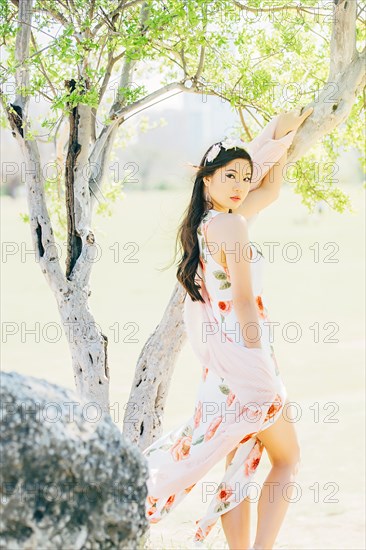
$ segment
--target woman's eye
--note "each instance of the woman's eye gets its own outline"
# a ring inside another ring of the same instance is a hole
[[[247,181],[251,181],[251,177],[247,176],[249,177],[245,177],[244,180]],[[227,177],[231,178],[229,177],[231,177],[235,178],[234,174],[227,174]]]

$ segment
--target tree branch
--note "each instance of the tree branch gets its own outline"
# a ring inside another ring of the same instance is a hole
[[[52,82],[49,77],[46,70],[45,69],[42,61],[41,56],[39,56],[40,62],[40,69],[42,73],[47,81],[55,97],[57,96],[57,94]],[[37,45],[33,34],[31,31],[31,37],[34,48],[37,50]],[[50,99],[49,97],[50,101],[52,101],[51,97]]]
[[[122,109],[126,98],[124,91],[128,86],[133,69],[136,63],[133,59],[133,51],[130,57],[125,59],[121,72],[118,90],[115,100],[112,105],[109,113],[109,117],[113,122],[102,130],[95,142],[91,153],[89,159],[93,166],[97,165],[99,167],[98,174],[91,177],[89,181],[89,189],[93,196],[91,198],[92,206],[98,189],[101,190],[99,185],[103,180],[106,170],[106,166],[110,151],[114,141],[115,134],[123,120],[123,116],[119,117],[117,113]],[[144,25],[149,15],[148,2],[144,2],[141,8],[140,21],[140,25],[142,34],[146,34],[146,29]],[[118,16],[118,12],[113,13],[113,22]],[[114,58],[113,64],[117,59]]]
[[[115,16],[121,15],[120,14],[122,10],[124,11],[130,7],[146,2],[145,1],[147,0],[133,0],[129,2],[125,3],[125,0],[121,0],[118,5],[117,8],[108,14],[107,13],[107,18],[111,19]],[[106,21],[101,18],[100,22],[95,25],[91,32],[93,36],[102,27],[105,22]]]
[[[330,51],[330,64],[328,82],[335,82],[339,76],[350,63],[354,56],[358,53],[356,49],[356,23],[357,1],[333,0],[335,6],[334,8],[333,21]]]
[[[366,84],[366,58],[365,54],[358,54],[352,61],[338,76],[337,80],[331,83],[332,87],[330,91],[329,83],[325,85],[316,100],[303,108],[314,107],[314,111],[304,125],[299,128],[288,154],[289,161],[293,162],[304,155],[312,143],[319,141],[323,136],[328,134],[348,118],[354,103],[355,99],[362,91]]]
[[[79,26],[81,26],[81,22],[77,10],[73,1],[74,0],[66,0],[67,6],[64,5],[60,0],[56,0],[59,4],[65,8],[70,14],[74,14],[75,16],[76,21],[78,22]],[[74,21],[72,20],[73,25],[74,25]]]
[[[26,168],[25,175],[25,180],[30,221],[31,235],[37,260],[51,287],[56,294],[67,291],[67,286],[65,278],[60,267],[54,235],[46,204],[44,193],[43,173],[39,151],[36,141],[27,139],[27,129],[28,125],[27,112],[29,101],[29,96],[27,91],[29,83],[29,67],[26,61],[29,57],[33,0],[19,1],[18,22],[18,27],[16,39],[16,54],[17,67],[15,75],[16,96],[13,104],[7,105],[2,93],[1,98],[13,135],[17,140],[23,153]]]
[[[50,7],[47,7],[47,9],[43,8],[35,9],[35,13],[46,13],[52,15],[53,18],[60,23],[65,27],[69,25],[72,21],[68,21],[60,12]]]
[[[85,168],[88,164],[89,146],[91,123],[91,107],[81,103],[70,109],[69,139],[65,173],[66,200],[68,229],[66,275],[68,280],[76,282],[83,289],[88,283],[92,266],[90,259],[90,250],[92,255],[96,250],[90,248],[94,243],[94,236],[91,226],[91,203],[88,185],[85,175]],[[87,91],[91,87],[86,77],[78,83],[83,87],[82,93]],[[77,83],[73,80],[65,82],[69,92],[73,93]]]
[[[239,107],[238,110],[239,116],[242,124],[246,133],[248,140],[248,141],[252,141],[253,138],[243,116],[243,112],[242,108]]]
[[[201,45],[200,56],[200,58],[198,66],[196,73],[193,78],[193,81],[198,81],[202,74],[204,66],[205,56],[205,52],[206,48],[205,45]],[[203,25],[204,37],[206,40],[207,22],[207,5],[203,5],[203,11],[202,9],[203,19]]]
[[[279,12],[289,10],[295,10],[299,12],[301,11],[312,14],[316,14],[328,17],[329,13],[320,14],[315,8],[309,7],[304,8],[303,6],[297,5],[286,4],[282,6],[272,7],[265,7],[255,8],[247,6],[242,4],[236,0],[233,0],[233,4],[241,9],[255,14],[259,14],[263,12],[271,13],[272,12]]]

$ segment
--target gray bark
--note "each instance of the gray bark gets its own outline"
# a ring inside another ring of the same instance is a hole
[[[27,139],[28,119],[26,115],[30,97],[18,93],[13,103],[5,108],[12,131],[19,144],[25,165],[25,184],[30,220],[31,237],[37,260],[46,279],[55,296],[62,322],[71,352],[75,383],[81,397],[89,401],[98,403],[104,411],[109,411],[109,374],[107,360],[107,338],[102,333],[97,334],[96,324],[88,306],[90,291],[88,286],[93,257],[96,251],[94,234],[91,229],[91,205],[87,178],[85,178],[85,167],[88,161],[91,113],[88,106],[80,105],[74,113],[73,140],[69,140],[69,150],[67,167],[68,213],[68,243],[67,276],[63,275],[58,256],[58,252],[50,219],[45,200],[43,171],[37,142]],[[19,90],[29,82],[29,70],[24,62],[29,54],[29,45],[32,16],[32,1],[19,1],[18,25],[16,56],[20,65],[16,74],[16,89]]]
[[[174,288],[172,296],[168,304],[161,321],[145,344],[138,359],[133,382],[124,419],[123,433],[143,451],[162,430],[162,423],[166,399],[171,379],[180,350],[186,339],[186,335],[182,315],[183,300],[186,292],[178,282]],[[131,418],[138,420],[132,422]]]

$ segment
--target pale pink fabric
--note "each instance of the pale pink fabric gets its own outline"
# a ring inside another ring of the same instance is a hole
[[[281,414],[287,395],[286,389],[279,375],[274,357],[266,345],[261,349],[250,348],[226,336],[223,326],[214,315],[210,299],[222,299],[232,301],[229,294],[211,296],[204,282],[197,277],[204,275],[201,265],[198,266],[196,279],[205,302],[193,301],[187,293],[184,303],[184,321],[188,338],[204,374],[198,393],[194,412],[186,422],[165,434],[142,452],[148,462],[149,474],[146,504],[146,514],[151,523],[156,523],[181,502],[199,480],[219,461],[237,447],[234,457],[222,480],[217,493],[211,502],[204,517],[197,520],[192,543],[199,543],[204,540],[220,516],[239,504],[248,494],[250,484],[263,451],[263,445],[254,435],[273,424]],[[271,163],[278,160],[292,141],[295,131],[280,140],[273,139],[277,116],[268,124],[261,134],[247,146],[255,164],[261,168],[263,178]],[[216,416],[206,427],[202,420],[202,402],[215,404],[220,394],[214,392],[219,388],[226,392],[220,385],[220,378],[230,394],[219,405],[228,404],[228,408],[221,417]],[[207,269],[215,270],[215,262],[211,259]],[[213,382],[207,383],[206,376],[211,376]],[[212,210],[211,219],[218,213]],[[252,264],[254,278],[257,272]],[[233,487],[240,489],[233,493]]]
[[[275,131],[279,115],[277,115],[270,120],[260,134],[251,141],[249,142],[243,142],[243,146],[247,149],[253,160],[254,168],[253,178],[251,183],[250,190],[251,191],[259,187],[261,181],[273,164],[279,160],[287,149],[289,148],[296,134],[296,130],[291,131],[285,136],[279,139],[274,139]]]

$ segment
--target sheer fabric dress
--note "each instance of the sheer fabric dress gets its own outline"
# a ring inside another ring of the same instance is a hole
[[[280,374],[270,336],[270,320],[262,283],[265,259],[262,253],[252,242],[245,253],[251,269],[252,283],[260,328],[259,334],[262,349],[246,347],[233,306],[231,282],[229,271],[216,262],[210,253],[210,246],[207,240],[207,227],[221,212],[211,209],[205,212],[197,231],[200,256],[195,279],[201,287],[200,292],[205,302],[193,301],[187,292],[184,301],[184,322],[189,342],[197,358],[197,368],[201,368],[201,379],[196,395],[194,409],[185,422],[162,436],[143,451],[148,463],[149,474],[146,504],[146,515],[151,524],[159,522],[179,504],[218,461],[222,460],[231,450],[236,449],[235,454],[220,482],[210,492],[211,497],[203,517],[193,518],[192,542],[202,543],[216,523],[220,516],[236,506],[247,496],[264,449],[256,433],[272,425],[281,415],[287,396],[286,388]],[[276,117],[267,126],[259,137],[247,147],[258,167],[269,166],[265,158],[277,161],[292,141],[295,132],[291,132],[281,140],[273,140]],[[252,226],[256,216],[250,220],[249,233]]]

